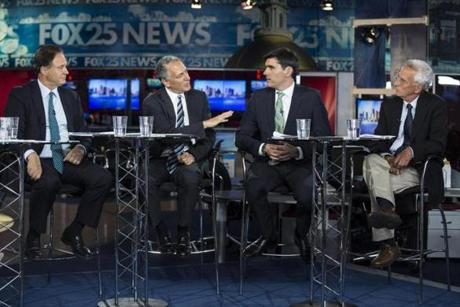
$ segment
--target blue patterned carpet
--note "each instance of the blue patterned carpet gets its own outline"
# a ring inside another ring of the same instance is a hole
[[[282,260],[275,260],[262,257],[249,262],[247,269],[248,275],[245,282],[243,296],[239,296],[239,263],[233,262],[221,266],[221,296],[215,294],[214,266],[207,264],[202,266],[195,264],[159,266],[150,268],[150,297],[164,299],[171,306],[184,306],[188,307],[199,306],[289,306],[289,304],[305,301],[309,295],[309,285],[305,272],[306,268],[301,261],[296,259]],[[349,269],[346,280],[346,301],[361,306],[389,306],[393,307],[406,306],[460,306],[460,293],[433,287],[425,286],[425,300],[423,305],[417,305],[417,285],[413,283],[394,279],[388,284],[387,277]],[[79,307],[96,306],[98,301],[97,284],[97,276],[95,272],[53,273],[49,284],[45,274],[31,275],[25,277],[25,306],[56,307]],[[103,271],[105,298],[114,297],[114,271]]]

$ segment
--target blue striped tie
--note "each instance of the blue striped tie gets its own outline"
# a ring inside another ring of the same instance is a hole
[[[52,142],[56,142],[60,141],[59,126],[56,117],[53,100],[54,100],[54,93],[50,92],[49,96],[48,107],[48,114],[50,134],[50,139]],[[51,144],[50,147],[51,147],[53,163],[54,166],[57,171],[62,174],[63,172],[63,153],[62,148],[60,144]]]
[[[169,173],[172,174],[174,173],[177,167],[178,163],[179,163],[177,158],[182,152],[184,148],[184,144],[177,144],[179,145],[175,145],[172,149],[172,153],[168,156],[166,164],[166,167]],[[183,127],[184,125],[184,113],[182,99],[182,95],[178,95],[177,111],[176,118],[176,127]]]

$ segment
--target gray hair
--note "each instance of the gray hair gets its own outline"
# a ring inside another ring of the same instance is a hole
[[[431,86],[434,76],[433,71],[432,69],[428,63],[424,61],[416,59],[409,59],[401,66],[406,66],[416,71],[416,73],[414,77],[414,81],[422,86],[424,90],[429,90],[427,89]]]
[[[171,55],[166,55],[168,56],[163,56],[158,62],[156,67],[156,71],[157,75],[160,80],[168,80],[170,76],[169,77],[168,71],[166,67],[166,65],[170,63],[171,62],[177,61],[181,61],[181,59],[175,56]]]

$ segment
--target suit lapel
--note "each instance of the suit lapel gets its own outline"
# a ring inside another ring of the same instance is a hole
[[[428,103],[430,103],[426,100],[426,96],[424,91],[422,93],[417,101],[417,105],[414,119],[412,127],[412,133],[411,138],[414,139],[417,133],[425,123],[424,124],[424,119],[428,110]]]
[[[285,133],[290,134],[296,134],[296,123],[295,114],[300,114],[300,108],[302,101],[296,86],[295,86],[293,91],[293,95],[291,101],[291,103],[287,119],[285,127]]]
[[[164,112],[167,116],[168,121],[170,126],[175,127],[176,123],[176,114],[174,110],[173,103],[170,98],[164,87],[161,91],[160,96],[161,98],[160,102],[161,106],[165,112]]]
[[[58,88],[58,91],[65,115],[66,116],[67,124],[68,131],[73,131],[75,130],[71,119],[71,112],[72,108],[71,104],[72,104],[71,98],[67,95],[66,95],[65,91],[62,91],[61,88]]]
[[[199,121],[200,120],[194,117],[198,115],[200,113],[195,110],[196,104],[192,102],[192,98],[190,94],[190,92],[185,92],[184,94],[186,102],[189,124],[192,123]]]
[[[266,100],[264,99],[262,103],[265,109],[265,112],[261,113],[267,115],[266,119],[268,127],[269,127],[269,131],[275,131],[275,89],[271,89],[267,95]]]
[[[38,81],[34,81],[34,85],[32,88],[32,106],[38,116],[40,125],[39,130],[40,128],[40,135],[42,135],[42,139],[45,139],[46,133],[46,119],[45,115],[44,102],[42,101],[42,97],[40,89],[38,83]]]

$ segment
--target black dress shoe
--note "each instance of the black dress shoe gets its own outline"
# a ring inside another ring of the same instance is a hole
[[[301,258],[305,263],[309,263],[310,258],[310,254],[311,248],[308,240],[308,236],[304,236],[303,238],[299,235],[296,233],[295,232],[294,241],[299,250],[299,253]]]
[[[273,241],[261,237],[255,241],[248,246],[247,246],[243,252],[244,257],[253,257],[261,254],[269,249],[273,249],[277,247],[277,243]]]
[[[186,232],[188,233],[180,234],[178,235],[178,239],[176,247],[176,255],[181,256],[187,256],[191,254],[190,234],[190,233]]]
[[[65,244],[71,247],[73,253],[77,256],[85,258],[89,258],[89,257],[93,256],[93,252],[86,246],[81,235],[82,234],[74,235],[70,234],[69,230],[65,230],[61,238],[61,241]]]
[[[36,259],[41,257],[41,252],[40,237],[32,238],[28,236],[26,240],[26,243],[24,253],[25,257],[30,260]]]
[[[161,254],[174,254],[175,252],[174,244],[168,232],[165,233],[157,229],[156,231],[158,240],[159,250]]]

